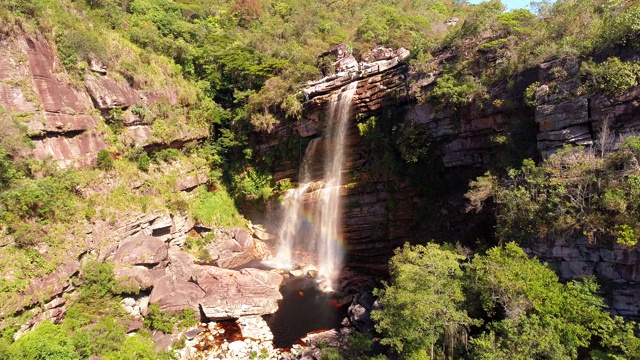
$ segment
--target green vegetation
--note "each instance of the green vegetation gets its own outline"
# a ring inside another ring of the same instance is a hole
[[[522,72],[554,58],[572,57],[582,61],[580,94],[602,94],[613,98],[639,85],[640,64],[611,49],[637,49],[640,32],[640,2],[621,0],[545,1],[534,3],[532,10],[509,11],[497,0],[471,5],[467,1],[435,0],[306,1],[302,0],[11,0],[0,2],[0,36],[10,42],[18,33],[49,41],[62,66],[54,65],[55,76],[69,80],[79,90],[95,75],[87,68],[96,61],[106,67],[110,78],[127,83],[153,100],[103,112],[96,131],[108,141],[108,147],[97,154],[96,168],[59,170],[51,161],[35,161],[29,157],[31,144],[24,124],[40,120],[27,113],[0,112],[0,304],[15,304],[33,277],[51,274],[86,233],[89,223],[104,222],[117,226],[123,214],[154,212],[186,213],[206,225],[239,226],[245,223],[236,206],[260,204],[293,186],[288,180],[275,183],[271,172],[285,162],[297,162],[306,143],[289,132],[272,153],[264,154],[253,147],[257,137],[301,119],[300,83],[332,73],[332,58],[317,58],[332,46],[343,42],[358,60],[377,45],[410,48],[413,68],[436,79],[417,98],[459,118],[469,107],[510,109],[509,101],[492,97],[496,88],[517,89],[527,105],[535,108],[537,83],[523,83]],[[510,244],[468,259],[436,244],[399,249],[391,264],[391,283],[378,293],[386,307],[374,315],[386,343],[403,358],[462,356],[483,359],[519,358],[638,357],[635,325],[604,314],[594,281],[560,283],[549,270]],[[472,182],[467,196],[474,211],[489,203],[496,215],[495,236],[503,243],[514,240],[523,243],[551,237],[587,236],[591,241],[614,240],[625,246],[634,246],[640,237],[640,137],[628,137],[615,152],[602,145],[598,153],[566,148],[538,166],[528,158],[526,117],[505,125],[505,131],[490,140],[501,152],[487,161],[492,171]],[[159,358],[147,333],[125,336],[126,319],[113,295],[123,291],[113,277],[111,264],[89,261],[77,279],[79,290],[62,324],[45,323],[16,342],[6,341],[25,319],[9,315],[0,344],[0,358],[85,358],[94,355],[107,359]],[[410,186],[418,192],[417,212],[435,222],[447,215],[447,196],[469,177],[444,174],[441,160],[423,127],[402,122],[403,116],[396,108],[359,116],[363,157],[372,160],[349,176],[350,189],[384,180],[389,194]],[[166,315],[152,308],[146,327],[169,332],[176,323],[189,324],[194,314]],[[210,182],[187,194],[177,191],[183,177],[200,174],[207,167]],[[151,125],[150,146],[141,147],[128,127],[131,121]],[[349,357],[366,357],[370,339],[353,337]],[[189,240],[188,246],[203,262],[212,259],[202,243],[210,239]],[[550,94],[570,75],[560,66],[551,69]],[[154,146],[180,146],[182,139],[204,139],[183,148],[154,151]],[[5,79],[3,83],[25,89],[26,79]],[[461,238],[458,229],[446,229],[446,238]],[[451,16],[461,19],[456,27],[443,24]],[[328,348],[324,358],[340,358],[340,354]],[[389,196],[388,209],[396,209],[395,196]],[[519,165],[504,175],[501,169],[515,164]]]
[[[189,309],[174,315],[164,313],[159,310],[159,304],[151,304],[149,307],[149,312],[144,321],[145,326],[152,330],[158,330],[167,333],[172,333],[175,326],[180,329],[198,324],[198,319],[194,310]]]
[[[618,57],[612,57],[599,64],[591,62],[587,63],[583,63],[582,68],[583,73],[589,77],[588,87],[593,91],[597,90],[607,95],[612,96],[619,95],[637,86],[640,81],[640,63],[636,62],[622,62]]]
[[[514,243],[491,249],[485,254],[477,254],[468,262],[454,250],[448,250],[435,244],[408,246],[398,250],[390,263],[392,282],[379,292],[383,308],[372,313],[377,322],[376,329],[383,333],[382,343],[390,344],[392,349],[407,359],[463,358],[478,359],[518,359],[635,358],[640,356],[640,339],[635,336],[637,324],[614,317],[603,311],[603,300],[597,295],[598,287],[593,278],[562,284],[552,271],[536,259],[531,259]]]
[[[584,234],[592,241],[616,238],[619,243],[631,246],[637,242],[639,233],[640,203],[640,173],[637,167],[637,151],[638,137],[632,136],[625,139],[618,150],[598,156],[591,150],[567,147],[557,152],[538,166],[531,160],[525,160],[521,168],[510,170],[506,179],[500,180],[489,173],[471,183],[471,188],[466,195],[474,209],[479,210],[484,200],[491,199],[498,204],[497,213],[496,235],[502,240],[531,241],[548,237],[566,237]]]
[[[95,355],[105,359],[129,359],[133,360],[144,359],[171,359],[171,354],[165,351],[157,352],[149,333],[141,331],[132,336],[127,336],[126,331],[130,318],[124,315],[121,307],[113,292],[117,285],[112,272],[112,264],[91,260],[81,269],[79,287],[80,297],[67,311],[64,321],[58,325],[45,321],[34,329],[9,345],[3,341],[5,333],[0,340],[0,359],[85,359]],[[186,312],[174,318],[183,325],[192,324],[196,321],[193,312]],[[163,315],[155,311],[153,320]]]
[[[464,297],[462,290],[462,271],[459,263],[464,257],[443,249],[434,244],[410,247],[407,243],[404,248],[396,250],[396,254],[390,262],[390,273],[393,286],[389,286],[376,293],[384,306],[383,310],[373,312],[372,317],[376,322],[376,329],[385,334],[381,342],[387,345],[407,359],[419,359],[426,358],[428,353],[433,358],[435,345],[439,340],[464,332],[474,322],[461,307]],[[445,339],[443,346],[452,343]]]
[[[211,192],[201,188],[197,198],[193,201],[192,210],[193,216],[199,221],[207,225],[214,225],[231,227],[236,226],[241,226],[244,221],[235,207],[233,200],[223,187],[218,187],[215,191]]]
[[[106,150],[103,149],[98,152],[97,159],[97,167],[101,170],[105,170],[105,171],[113,168],[113,159],[111,158],[111,154]]]

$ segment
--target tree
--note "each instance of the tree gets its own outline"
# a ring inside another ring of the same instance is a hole
[[[0,190],[7,188],[15,179],[19,177],[19,172],[15,167],[11,159],[10,154],[6,149],[0,146]]]
[[[40,325],[33,331],[23,336],[10,346],[10,350],[11,358],[18,359],[47,360],[75,360],[80,358],[75,351],[71,340],[60,327],[48,321]]]
[[[484,308],[490,316],[503,312],[507,317],[489,323],[485,332],[471,341],[474,358],[483,359],[576,359],[580,353],[619,355],[625,358],[638,358],[638,338],[632,335],[635,323],[626,324],[619,318],[613,318],[605,312],[603,299],[596,294],[598,286],[593,278],[561,284],[554,272],[535,258],[530,259],[514,242],[502,247],[493,248],[484,255],[476,256],[468,267],[470,284],[479,294]]]
[[[442,343],[444,353],[447,347],[453,352],[456,334],[466,334],[468,327],[475,323],[461,307],[465,298],[462,289],[462,271],[459,263],[465,257],[443,249],[439,245],[433,244],[411,246],[407,244],[402,248],[398,249],[390,262],[391,284],[376,292],[383,306],[382,310],[372,311],[372,318],[377,321],[376,329],[384,334],[383,344],[390,345],[393,349],[409,359],[427,358],[427,350],[433,360],[436,343]]]

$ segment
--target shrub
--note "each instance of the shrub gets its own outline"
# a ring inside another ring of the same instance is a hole
[[[244,173],[234,176],[233,181],[234,189],[234,193],[250,201],[260,199],[265,202],[272,194],[273,190],[271,186],[272,180],[272,175],[260,173],[253,168],[248,168]]]
[[[102,170],[109,170],[113,168],[113,160],[111,157],[111,155],[107,150],[103,149],[98,152],[97,159],[97,167]]]
[[[589,76],[588,86],[593,90],[597,90],[602,92],[609,97],[613,96],[620,95],[634,87],[638,86],[640,78],[640,63],[636,62],[624,62],[616,57],[612,57],[599,64],[591,62],[583,63],[582,68],[583,72]]]
[[[530,85],[525,89],[524,100],[526,105],[534,108],[538,105],[536,99],[535,94],[537,90],[540,86],[540,83],[536,81]]]
[[[153,158],[154,162],[159,163],[177,161],[182,155],[182,154],[179,150],[171,148],[167,149],[164,149],[154,153]]]
[[[113,272],[113,264],[108,262],[102,262],[95,260],[89,260],[84,266],[81,272],[80,277],[82,283],[80,287],[81,296],[81,301],[88,302],[107,297],[111,294],[117,284]]]
[[[12,182],[18,178],[20,174],[14,165],[7,150],[0,146],[0,190],[4,189],[10,186]]]
[[[198,195],[195,200],[191,202],[193,215],[195,219],[205,224],[231,227],[243,224],[243,220],[239,213],[233,200],[223,187],[219,187],[213,192],[209,192],[203,187],[201,187]]]
[[[0,193],[0,221],[6,225],[9,233],[13,233],[18,244],[27,245],[43,240],[42,234],[38,234],[40,227],[55,222],[62,222],[70,219],[76,214],[77,195],[73,192],[78,183],[73,174],[69,173],[53,176],[49,176],[39,179],[23,179],[7,190]]]
[[[172,333],[174,327],[181,328],[193,326],[197,324],[198,320],[196,316],[196,312],[192,309],[188,309],[176,314],[169,314],[161,312],[157,303],[149,305],[149,311],[144,321],[145,326],[152,330],[158,330],[167,333]]]
[[[486,92],[480,84],[473,82],[472,78],[468,78],[463,81],[460,81],[450,74],[445,74],[436,80],[436,85],[429,96],[436,102],[436,107],[442,110],[446,108],[450,109],[454,112],[458,111],[464,106],[470,103],[477,96]]]
[[[11,358],[18,359],[60,360],[75,360],[80,358],[76,352],[70,339],[60,326],[55,325],[49,321],[45,321],[29,333],[24,335],[9,347]]]
[[[86,61],[89,56],[94,56],[101,60],[105,58],[106,51],[104,46],[104,42],[95,32],[85,29],[73,29],[64,34],[58,35],[56,42],[60,59],[62,63],[67,69],[71,69],[80,61]]]
[[[108,125],[112,130],[116,134],[120,134],[124,128],[124,114],[123,110],[119,108],[116,108],[109,111],[109,116],[105,119]]]
[[[139,157],[137,165],[138,169],[144,172],[148,172],[151,164],[151,159],[147,154],[146,152]]]

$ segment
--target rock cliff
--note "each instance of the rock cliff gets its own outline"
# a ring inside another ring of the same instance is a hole
[[[294,124],[280,125],[273,134],[259,134],[261,154],[267,154],[287,141],[300,147],[299,154],[304,153],[305,140],[321,134],[331,93],[350,82],[358,81],[354,103],[354,118],[351,123],[345,176],[347,180],[343,190],[345,208],[343,231],[351,264],[378,264],[390,256],[393,248],[405,241],[418,238],[435,237],[436,229],[424,227],[420,219],[426,218],[420,207],[426,201],[413,184],[372,176],[367,165],[374,161],[356,125],[365,117],[393,109],[396,123],[413,126],[428,137],[432,145],[433,154],[445,168],[439,175],[447,181],[449,173],[474,169],[466,175],[466,183],[490,166],[518,165],[524,157],[545,158],[566,144],[599,147],[605,149],[616,148],[616,139],[640,130],[640,86],[613,97],[598,92],[587,93],[580,72],[580,60],[568,58],[556,59],[520,73],[512,84],[500,83],[488,90],[491,101],[475,101],[458,111],[439,107],[428,98],[439,76],[435,73],[427,76],[414,73],[396,52],[387,51],[393,59],[383,59],[383,71],[364,77],[355,69],[311,84],[303,91],[306,97],[302,118]],[[603,283],[612,284],[610,305],[613,311],[629,317],[638,317],[640,289],[637,285],[637,246],[632,249],[610,244],[589,244],[583,239],[560,240],[549,239],[527,247],[528,252],[554,265],[565,280],[595,273]],[[472,221],[464,224],[464,201],[461,196],[454,200],[446,199],[437,213],[427,216],[443,224],[450,233],[476,225]],[[290,161],[279,162],[276,167],[276,180],[288,178],[296,180],[299,157]],[[532,108],[524,104],[525,89],[535,83],[536,106]],[[630,54],[626,60],[638,59],[638,54]],[[505,163],[501,157],[512,157],[511,163]],[[463,218],[456,224],[454,218]]]
[[[164,139],[155,132],[152,119],[143,117],[140,111],[132,111],[136,106],[140,109],[146,109],[158,103],[165,103],[171,106],[179,105],[177,90],[169,88],[161,92],[136,89],[118,75],[109,73],[105,66],[93,59],[80,76],[69,76],[48,40],[40,36],[23,33],[0,39],[0,104],[4,110],[3,115],[19,120],[14,126],[26,127],[34,146],[32,154],[38,161],[50,157],[63,166],[85,166],[95,164],[98,151],[107,148],[107,135],[105,131],[105,119],[111,119],[116,111],[122,111],[123,130],[119,137],[121,141],[143,147],[156,149],[179,145],[188,141],[202,139],[207,136],[207,128],[184,123],[169,139]]]

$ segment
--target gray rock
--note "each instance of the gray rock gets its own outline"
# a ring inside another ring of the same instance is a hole
[[[191,340],[193,339],[201,333],[205,331],[205,329],[203,328],[197,327],[199,328],[192,329],[188,331],[185,332],[184,335],[186,339]]]

